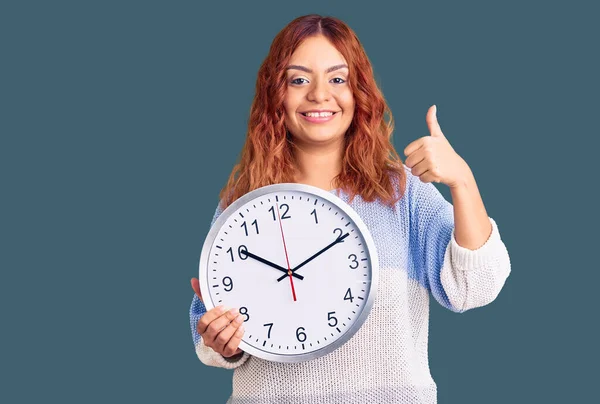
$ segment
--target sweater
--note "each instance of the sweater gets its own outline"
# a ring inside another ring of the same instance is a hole
[[[406,178],[405,193],[393,209],[379,200],[367,202],[358,195],[350,202],[347,194],[340,189],[329,191],[336,194],[356,211],[372,235],[379,258],[378,291],[369,315],[359,330],[343,345],[327,355],[302,363],[280,363],[260,359],[245,352],[234,359],[226,358],[205,346],[196,329],[197,321],[207,310],[195,294],[190,309],[190,323],[196,354],[204,365],[233,369],[233,390],[227,404],[255,404],[278,403],[301,404],[368,403],[436,404],[437,400],[437,387],[430,373],[428,358],[428,328],[430,295],[442,306],[457,313],[489,304],[497,297],[511,271],[508,252],[501,238],[496,222],[490,217],[492,232],[485,244],[473,251],[458,245],[454,237],[454,206],[446,200],[432,183],[424,183],[405,166]],[[215,213],[211,226],[222,212],[220,203]]]

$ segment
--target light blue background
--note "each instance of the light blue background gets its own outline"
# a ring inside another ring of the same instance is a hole
[[[195,356],[187,317],[192,295],[189,279],[197,274],[198,259],[221,189],[239,155],[244,139],[257,71],[275,35],[294,17],[314,12],[341,18],[358,34],[395,118],[394,144],[400,153],[411,141],[428,134],[424,116],[429,106],[437,103],[440,126],[457,152],[468,162],[476,176],[488,213],[496,220],[512,260],[512,274],[495,303],[459,316],[431,301],[430,363],[441,403],[578,403],[595,401],[598,351],[593,341],[597,340],[598,224],[596,191],[598,134],[598,10],[581,2],[418,2],[236,2],[212,3],[170,1],[38,2],[3,2],[0,6],[0,162],[2,190],[0,306],[1,310],[0,401],[10,403],[53,401],[68,403],[144,402],[224,402],[231,392],[231,371],[203,366]],[[449,200],[446,186],[437,186]]]

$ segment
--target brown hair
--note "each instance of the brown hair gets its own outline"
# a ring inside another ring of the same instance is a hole
[[[286,68],[295,49],[308,37],[324,35],[346,59],[349,69],[348,83],[355,99],[355,110],[352,122],[345,135],[345,147],[341,171],[334,179],[334,184],[348,193],[351,201],[358,193],[365,201],[372,201],[378,197],[392,207],[404,194],[406,176],[402,162],[390,141],[394,126],[392,114],[374,78],[372,66],[356,34],[343,22],[336,18],[312,14],[296,18],[280,31],[272,42],[269,53],[258,71],[255,96],[252,103],[246,139],[239,163],[235,165],[225,187],[221,190],[220,197],[224,202],[223,209],[243,195],[262,186],[293,181],[296,171],[294,160],[292,139],[285,126],[284,98],[287,87]],[[399,179],[399,193],[394,189],[393,174]]]

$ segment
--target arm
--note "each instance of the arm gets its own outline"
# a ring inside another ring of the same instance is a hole
[[[202,301],[194,294],[189,313],[190,319],[190,325],[196,353],[201,362],[209,366],[219,367],[231,369],[241,366],[248,359],[250,355],[246,352],[227,358],[216,352],[212,348],[208,347],[203,343],[203,339],[197,331],[197,325],[198,321],[206,312],[206,308]],[[213,217],[210,228],[212,227],[218,217],[222,212],[221,206],[219,203]]]
[[[510,272],[510,260],[505,246],[500,237],[498,228],[494,220],[486,215],[482,202],[478,207],[477,199],[463,189],[452,190],[454,206],[447,201],[432,183],[423,183],[407,169],[407,180],[410,184],[409,189],[411,224],[411,250],[417,275],[429,289],[436,300],[443,306],[455,312],[461,312],[488,304],[496,298],[503,286]],[[470,247],[481,246],[476,249],[470,249],[458,244],[455,233],[459,233],[461,243]],[[490,233],[485,234],[487,225],[491,227]],[[483,212],[486,219],[481,218]],[[480,199],[478,191],[476,196]]]
[[[459,246],[472,250],[475,250],[479,248],[489,239],[493,229],[484,205],[472,172],[468,169],[465,173],[466,177],[456,185],[450,188],[451,195],[454,208],[455,239]]]

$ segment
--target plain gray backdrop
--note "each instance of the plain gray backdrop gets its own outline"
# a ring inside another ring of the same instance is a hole
[[[1,199],[0,361],[2,402],[125,403],[224,403],[231,392],[231,371],[204,366],[195,355],[187,313],[193,296],[189,278],[196,276],[200,251],[222,188],[242,148],[257,72],[275,36],[292,18],[311,13],[335,16],[346,22],[358,35],[374,67],[375,75],[395,118],[394,144],[399,153],[412,141],[428,134],[425,117],[429,105],[437,104],[439,122],[448,140],[473,170],[489,215],[497,222],[512,261],[512,273],[499,297],[490,305],[458,315],[431,301],[429,357],[440,403],[582,403],[596,400],[598,246],[597,194],[598,102],[598,10],[583,2],[373,2],[323,1],[283,2],[101,1],[7,2],[0,4],[0,145]],[[450,200],[446,185],[435,185]]]

